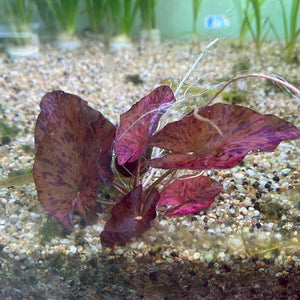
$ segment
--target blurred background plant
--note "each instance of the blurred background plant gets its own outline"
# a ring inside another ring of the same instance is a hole
[[[192,0],[193,8],[193,35],[196,36],[197,36],[197,23],[199,11],[202,3],[202,0]]]
[[[156,26],[156,9],[158,2],[158,0],[139,0],[140,6],[139,4],[140,9],[141,19],[141,28],[140,35],[141,41],[150,41],[158,43],[160,42],[160,31]]]
[[[46,2],[53,13],[59,25],[62,32],[62,33],[66,34],[70,36],[74,35],[76,31],[76,23],[78,12],[78,0],[46,0]]]
[[[32,24],[33,16],[35,8],[34,1],[32,0],[3,0],[2,3],[4,12],[7,17],[8,23],[14,37],[10,40],[18,45],[23,45],[27,44],[30,40],[32,36]]]
[[[109,21],[112,32],[116,35],[126,35],[129,39],[132,35],[133,26],[138,8],[139,8],[140,0],[114,0],[108,2],[108,7]]]
[[[152,29],[156,28],[156,16],[155,12],[158,1],[159,0],[140,0],[140,7],[141,15],[142,29],[149,31]]]
[[[109,2],[113,2],[115,1],[103,0],[85,0],[87,13],[88,15],[89,20],[90,30],[92,33],[97,34],[103,33],[103,26],[105,18],[107,11],[107,7]]]
[[[40,18],[39,23],[39,32],[40,40],[46,42],[53,40],[55,35],[57,32],[57,27],[55,23],[55,17],[51,9],[48,5],[46,0],[34,0],[35,4],[36,5],[38,14]]]
[[[249,31],[256,46],[257,53],[260,54],[262,44],[266,37],[267,31],[263,32],[268,24],[269,20],[268,18],[262,19],[262,7],[266,0],[247,0],[244,9],[243,8],[242,2],[246,2],[241,0],[234,0],[234,3],[238,12],[240,16],[240,25],[239,42],[239,46],[243,46],[248,33]]]
[[[198,38],[207,33],[205,26],[200,26],[200,18],[204,18],[208,5],[207,1],[197,0],[183,1],[177,0],[173,2],[177,4],[172,11],[172,16],[167,12],[168,7],[167,3],[173,3],[172,1],[144,0],[86,0],[82,1],[76,0],[0,0],[0,24],[4,29],[0,31],[0,38],[4,38],[6,44],[13,42],[18,45],[29,43],[32,35],[32,26],[35,30],[39,24],[38,31],[43,42],[48,42],[57,37],[67,40],[88,28],[85,32],[90,37],[95,38],[94,33],[101,34],[98,38],[102,41],[113,40],[118,36],[126,37],[129,42],[140,29],[140,40],[145,41],[160,41],[160,29],[166,37],[183,39],[181,37]],[[299,12],[300,8],[300,0],[281,0],[272,2],[264,0],[223,0],[236,6],[235,14],[239,16],[239,25],[231,21],[232,30],[239,33],[233,37],[238,39],[239,47],[244,46],[245,42],[254,42],[258,54],[260,54],[263,42],[267,39],[273,40],[275,35],[280,44],[284,43],[283,59],[288,63],[298,62],[296,52],[300,34]],[[191,16],[184,20],[185,16],[181,14],[181,9],[191,12]],[[174,27],[182,28],[182,32],[172,33]],[[153,40],[153,32],[159,39]],[[183,21],[177,20],[183,16]],[[169,21],[171,25],[165,26]],[[270,10],[274,5],[274,11]],[[275,20],[273,25],[271,20]]]
[[[298,24],[298,20],[300,5],[300,0],[292,0],[292,6],[290,11],[290,15],[288,16],[286,12],[285,5],[283,0],[280,0],[280,4],[281,6],[283,23],[284,27],[285,43],[285,47],[287,52],[286,55],[286,62],[290,64],[293,60],[297,39],[300,34],[300,25]]]

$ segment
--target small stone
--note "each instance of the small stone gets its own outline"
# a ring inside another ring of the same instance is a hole
[[[124,253],[124,249],[120,248],[117,248],[115,251],[116,254],[119,255],[123,255]]]
[[[256,173],[252,170],[250,169],[245,172],[251,177],[255,176]]]
[[[217,256],[218,259],[223,262],[224,261],[225,261],[226,256],[224,252],[219,252]]]
[[[257,217],[261,214],[260,213],[258,210],[254,210],[253,213],[254,216]]]
[[[77,248],[74,246],[70,246],[69,251],[70,249],[70,253],[75,254],[77,252]]]
[[[248,197],[246,197],[243,202],[244,206],[249,207],[252,205],[251,199]]]
[[[193,259],[196,260],[198,260],[200,258],[201,254],[199,252],[195,252],[193,255]]]
[[[243,207],[239,209],[239,213],[244,216],[247,215],[247,211],[248,212],[246,208],[244,207]]]
[[[140,243],[136,242],[134,242],[130,244],[130,248],[135,250],[138,249],[138,244]]]
[[[242,248],[243,247],[243,243],[242,239],[234,236],[230,237],[229,236],[228,243],[233,249],[234,249],[238,250]]]
[[[6,205],[7,204],[7,200],[5,198],[1,198],[1,200],[0,200],[2,205]]]
[[[234,173],[233,176],[238,179],[242,179],[246,176],[241,172],[236,172],[238,173]]]
[[[33,212],[31,212],[30,215],[31,219],[35,220],[41,217],[41,215]]]
[[[207,263],[208,263],[212,262],[214,255],[213,257],[213,253],[209,252],[207,254],[206,253],[204,257]]]
[[[282,170],[282,174],[283,176],[287,176],[292,170],[291,168],[287,168]]]

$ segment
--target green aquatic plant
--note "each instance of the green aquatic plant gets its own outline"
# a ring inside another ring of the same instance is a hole
[[[139,3],[141,14],[142,28],[149,31],[152,29],[156,28],[156,25],[155,12],[158,1],[159,0],[140,0],[140,5]]]
[[[34,0],[35,4],[37,8],[38,13],[46,31],[50,33],[55,32],[56,30],[55,22],[53,21],[55,17],[52,11],[48,5],[46,0]]]
[[[78,12],[78,5],[79,1],[77,0],[46,0],[47,3],[49,7],[52,11],[63,33],[65,33],[69,35],[74,35],[76,30],[76,23]]]
[[[136,16],[139,5],[140,0],[115,0],[108,2],[108,8],[109,20],[111,27],[116,35],[120,35],[123,34],[130,38],[132,31],[133,26]]]
[[[300,0],[293,0],[290,12],[290,15],[288,16],[285,9],[285,5],[282,0],[280,0],[280,4],[281,6],[283,23],[284,27],[285,41],[285,45],[287,53],[286,58],[287,63],[291,63],[293,57],[296,44],[296,42],[300,34],[300,27],[298,24],[298,19],[300,7]]]
[[[85,0],[87,12],[88,14],[91,32],[96,33],[101,33],[103,29],[103,25],[104,21],[107,11],[107,7],[109,0]]]
[[[40,227],[38,231],[38,236],[39,234],[41,244],[45,245],[45,244],[50,242],[52,239],[57,238],[61,238],[66,236],[66,230],[56,219],[49,215],[45,223]]]
[[[19,130],[17,126],[13,125],[8,125],[6,121],[5,111],[1,104],[0,105],[0,133],[1,143],[2,145],[10,143],[12,138],[13,138],[18,134]]]
[[[193,8],[193,34],[196,35],[197,35],[197,23],[199,11],[202,3],[202,0],[192,0]]]
[[[33,15],[35,7],[33,0],[4,0],[2,4],[6,13],[8,17],[9,25],[15,36],[14,40],[16,44],[25,45],[31,37],[32,27],[32,23]]]
[[[265,38],[265,34],[262,33],[268,23],[269,19],[262,20],[261,9],[266,0],[247,0],[245,9],[243,10],[240,0],[234,0],[235,4],[238,10],[243,12],[241,19],[241,24],[239,41],[239,45],[242,46],[244,43],[247,34],[249,31],[254,42],[255,42],[257,53],[260,54],[262,44]],[[254,26],[253,24],[254,21]]]
[[[5,136],[7,136],[11,138],[16,136],[19,131],[19,129],[17,127],[13,125],[13,126],[8,125],[7,123],[1,120],[0,123],[0,134],[1,138]]]

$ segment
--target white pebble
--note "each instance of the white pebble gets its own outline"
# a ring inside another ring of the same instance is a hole
[[[260,212],[256,210],[254,210],[253,213],[255,217],[258,217],[260,214]]]
[[[213,259],[213,253],[209,252],[207,254],[206,253],[204,257],[206,261],[208,263],[210,263]]]
[[[70,246],[69,251],[70,249],[70,253],[75,254],[77,252],[77,248],[74,246]]]
[[[195,252],[193,256],[194,261],[195,260],[198,260],[200,257],[201,256],[199,252]]]
[[[134,242],[130,244],[130,248],[135,250],[138,249],[138,242]]]
[[[41,215],[33,212],[31,212],[30,215],[31,219],[35,220],[41,217]]]
[[[247,197],[243,200],[243,204],[247,207],[252,205],[251,199],[248,197]]]
[[[248,212],[246,208],[244,207],[243,207],[239,209],[239,212],[240,214],[245,216],[246,214],[247,216],[247,212]]]
[[[237,179],[242,179],[246,176],[241,172],[236,172],[238,173],[234,173],[233,176]]]
[[[252,170],[250,169],[245,171],[247,172],[246,173],[251,177],[255,176],[256,173]]]
[[[7,200],[5,198],[1,198],[1,202],[4,206],[5,205],[7,204]]]
[[[224,252],[220,252],[219,254],[218,252],[217,258],[221,261],[225,261],[226,256]]]
[[[238,250],[243,247],[243,242],[241,238],[236,237],[232,236],[233,237],[229,237],[228,242],[231,247]]]
[[[124,249],[120,248],[117,248],[115,251],[116,254],[119,255],[123,255],[124,253]]]

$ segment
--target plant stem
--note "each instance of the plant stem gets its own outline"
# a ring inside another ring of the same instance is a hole
[[[112,185],[122,194],[125,195],[127,195],[129,191],[122,185],[115,181],[114,181]]]
[[[154,188],[156,186],[163,180],[168,176],[173,173],[173,176],[177,171],[178,170],[170,169],[167,171],[161,176],[156,180],[147,188],[147,192]]]
[[[175,99],[184,84],[185,83],[187,79],[194,70],[199,62],[200,62],[207,50],[215,44],[218,40],[218,38],[217,38],[211,42],[206,46],[197,59],[190,69],[188,71],[184,77],[179,84],[174,94]]]
[[[210,103],[215,99],[216,99],[218,95],[220,95],[225,88],[232,83],[237,81],[243,79],[254,77],[257,77],[267,79],[278,83],[279,84],[284,86],[292,91],[300,97],[300,90],[295,87],[287,82],[275,77],[263,74],[251,73],[253,74],[249,74],[236,77],[227,82],[210,100],[209,103]]]
[[[251,252],[250,256],[252,256],[264,254],[272,251],[275,250],[286,247],[293,246],[299,246],[300,244],[300,242],[290,242],[283,244],[279,245],[263,250],[262,250],[255,252]]]

